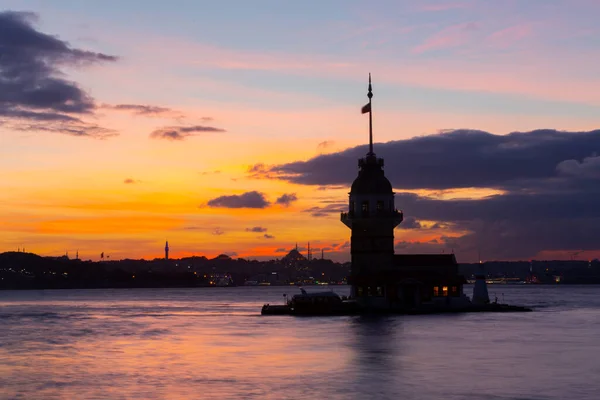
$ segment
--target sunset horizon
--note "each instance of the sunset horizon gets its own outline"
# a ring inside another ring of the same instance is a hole
[[[0,252],[25,250],[44,256],[74,255],[98,261],[102,252],[112,259],[160,259],[168,239],[172,258],[227,255],[255,259],[280,258],[299,243],[340,262],[350,261],[349,231],[340,221],[359,160],[368,152],[368,118],[360,112],[367,99],[367,74],[372,73],[374,152],[385,160],[385,170],[396,194],[396,207],[404,212],[404,220],[394,232],[396,253],[454,253],[458,261],[599,258],[600,216],[596,208],[600,168],[600,78],[595,72],[598,29],[592,16],[600,10],[599,4],[583,0],[576,11],[566,1],[520,6],[479,2],[406,2],[371,6],[358,2],[329,2],[317,13],[306,13],[300,5],[280,4],[269,7],[211,5],[210,11],[189,3],[186,10],[161,3],[132,2],[117,8],[115,3],[73,5],[68,2],[0,1],[0,86]]]

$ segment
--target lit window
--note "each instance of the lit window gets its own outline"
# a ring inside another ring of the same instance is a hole
[[[376,208],[377,212],[379,212],[383,211],[384,207],[384,202],[382,201],[377,201]]]
[[[362,201],[362,211],[365,215],[366,214],[369,212],[369,205],[368,201],[364,201],[363,203]]]
[[[440,287],[436,286],[434,287],[433,288],[433,295],[435,296],[439,296],[439,288]]]
[[[363,287],[358,287],[357,290],[357,297],[362,297],[363,295]]]
[[[376,289],[376,296],[383,296],[383,288],[379,286]]]
[[[442,288],[443,296],[448,296],[448,288],[447,286],[443,286]]]

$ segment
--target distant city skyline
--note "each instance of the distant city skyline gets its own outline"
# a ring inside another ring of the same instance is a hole
[[[395,232],[396,252],[454,252],[459,262],[476,262],[479,254],[489,260],[572,258],[600,258],[600,212],[597,206],[600,190],[600,82],[597,17],[600,3],[591,0],[511,1],[396,1],[254,2],[95,2],[0,0],[0,212],[0,252],[22,249],[46,256],[78,252],[80,258],[99,260],[101,252],[114,258],[164,258],[166,237],[169,242],[169,258],[226,254],[255,258],[282,257],[299,241],[337,261],[349,260],[349,233],[338,217],[347,207],[349,187],[356,173],[356,160],[367,152],[368,118],[359,111],[367,100],[367,75],[373,73],[374,153],[386,159],[386,172],[396,192],[396,204],[406,218]]]

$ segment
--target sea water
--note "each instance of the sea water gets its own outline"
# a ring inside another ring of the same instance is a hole
[[[489,285],[490,296],[504,302],[532,306],[534,313],[482,313],[428,316],[352,317],[315,317],[259,316],[262,303],[283,304],[285,294],[293,295],[300,291],[293,287],[248,287],[226,288],[0,291],[0,399],[397,399],[600,399],[600,286],[579,286]],[[348,294],[348,287],[340,286],[331,288],[340,294]],[[307,287],[308,291],[331,289]]]

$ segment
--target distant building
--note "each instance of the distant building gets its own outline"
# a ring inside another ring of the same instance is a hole
[[[371,104],[372,93],[371,82],[369,77],[369,102],[363,109],[363,113],[369,112],[369,151],[366,156],[358,160],[359,172],[351,187],[348,212],[341,213],[341,221],[351,229],[351,270],[349,280],[352,286],[351,295],[363,307],[378,309],[401,308],[405,309],[415,307],[427,302],[459,303],[465,301],[463,294],[464,278],[458,274],[458,266],[453,254],[394,254],[394,229],[403,221],[403,213],[395,208],[393,188],[384,173],[384,159],[376,157],[373,148]]]

